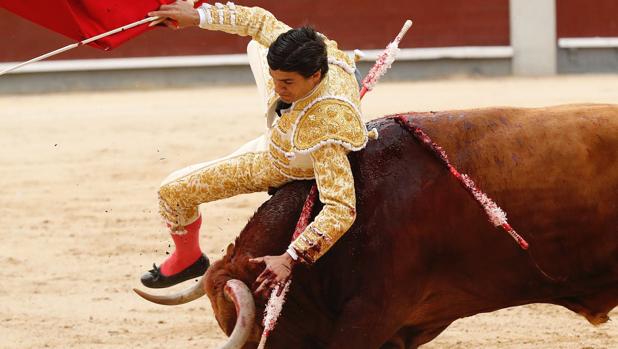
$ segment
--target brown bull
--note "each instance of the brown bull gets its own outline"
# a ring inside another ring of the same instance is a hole
[[[420,127],[445,149],[451,161],[461,172],[469,174],[479,186],[507,212],[510,224],[531,244],[528,251],[522,250],[508,235],[491,224],[480,207],[450,174],[444,165],[418,143],[407,130],[390,118],[372,121],[370,127],[378,127],[381,136],[364,150],[350,155],[357,191],[357,220],[349,232],[312,268],[298,267],[294,270],[292,287],[278,324],[268,340],[267,348],[414,348],[433,339],[455,320],[475,314],[528,303],[550,303],[564,306],[584,316],[594,325],[608,321],[607,315],[618,303],[618,105],[573,105],[537,109],[517,109],[503,108],[407,114],[409,122]],[[200,286],[179,295],[149,298],[161,303],[172,304],[189,301],[207,292],[220,327],[229,335],[237,328],[232,340],[238,348],[255,348],[261,332],[261,316],[243,312],[236,327],[239,285],[228,281],[236,278],[252,288],[260,269],[247,261],[251,257],[280,254],[285,250],[310,186],[309,182],[294,182],[280,189],[260,207],[222,259],[211,266]],[[258,314],[262,313],[264,300],[256,298]],[[251,297],[245,297],[241,310],[252,305]]]

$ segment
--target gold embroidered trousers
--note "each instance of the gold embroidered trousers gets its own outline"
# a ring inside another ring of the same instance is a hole
[[[198,205],[246,193],[265,191],[271,187],[279,187],[294,179],[286,175],[287,168],[280,166],[271,152],[246,152],[242,149],[228,157],[210,162],[194,165],[172,173],[162,184],[159,191],[159,204],[162,217],[175,233],[184,234],[183,227],[195,221],[199,215]],[[290,245],[305,262],[313,263],[320,257],[349,229],[355,218],[355,201],[354,182],[347,155],[348,151],[342,146],[335,144],[327,144],[311,153],[311,158],[319,193],[320,201],[324,204],[324,208],[301,236]]]
[[[291,180],[283,175],[273,166],[267,151],[260,153],[246,153],[218,161],[191,166],[174,173],[164,181],[159,191],[159,202],[160,212],[166,223],[170,225],[173,231],[183,233],[183,227],[195,221],[199,217],[198,205],[205,203],[246,193],[265,191],[270,187],[278,187]]]

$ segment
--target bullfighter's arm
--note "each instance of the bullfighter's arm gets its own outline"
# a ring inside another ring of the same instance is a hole
[[[218,2],[214,5],[205,4],[200,7],[200,11],[204,17],[199,26],[204,29],[214,30],[242,36],[250,36],[262,45],[268,48],[272,42],[274,42],[279,35],[286,32],[291,29],[288,25],[276,19],[273,14],[259,7],[248,7],[235,5],[231,1],[224,5]]]
[[[356,217],[356,211],[355,206],[356,202],[353,176],[347,156],[348,150],[337,144],[327,144],[311,153],[320,201],[325,205],[315,219],[305,230],[290,246],[288,252],[295,254],[306,263],[313,263],[328,251],[339,238],[350,228]]]

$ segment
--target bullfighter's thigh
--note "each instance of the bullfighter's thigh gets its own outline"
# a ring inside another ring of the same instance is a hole
[[[191,223],[199,216],[198,205],[204,203],[234,196],[240,194],[264,191],[271,187],[278,187],[288,182],[288,178],[282,175],[273,165],[269,154],[263,151],[259,152],[248,151],[244,150],[225,158],[205,163],[194,165],[173,173],[162,184],[159,191],[160,210],[163,217],[172,227],[181,227]]]

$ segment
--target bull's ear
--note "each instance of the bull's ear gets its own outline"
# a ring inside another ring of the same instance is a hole
[[[226,255],[231,257],[234,251],[234,249],[235,245],[232,243],[230,243],[227,248],[226,253]]]

